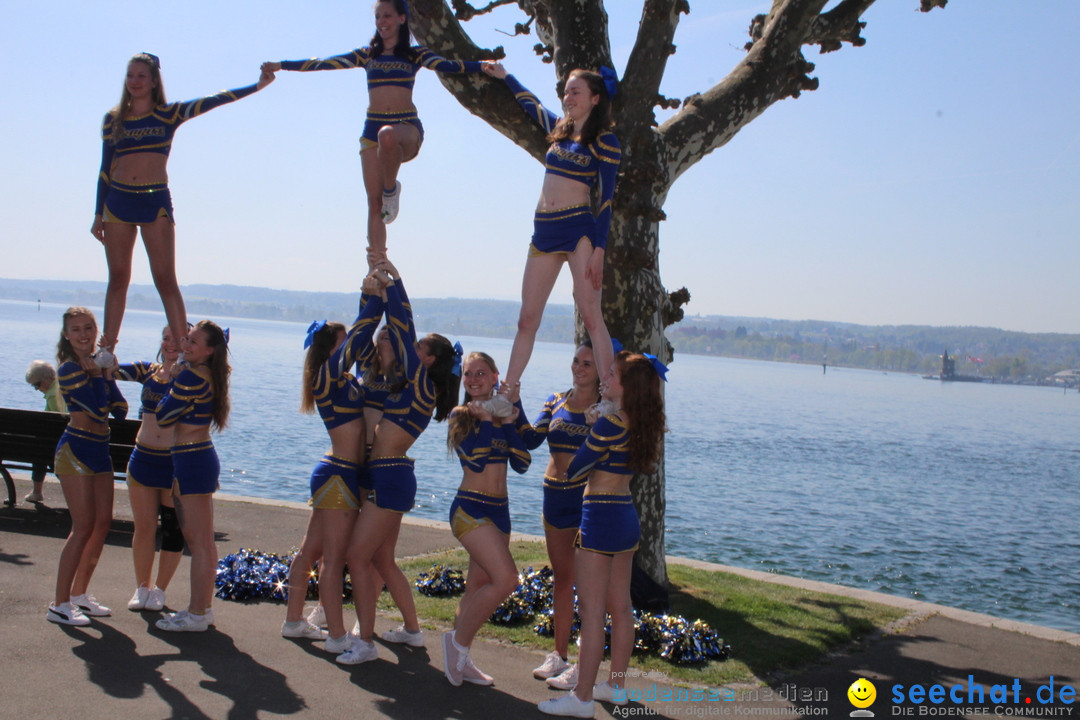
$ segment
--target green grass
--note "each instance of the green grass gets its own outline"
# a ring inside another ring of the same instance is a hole
[[[904,611],[896,608],[754,580],[727,573],[701,570],[673,564],[668,566],[672,612],[692,620],[701,619],[717,630],[733,650],[731,659],[694,666],[676,666],[656,656],[635,655],[630,665],[643,671],[658,671],[674,682],[715,685],[766,678],[803,667],[830,650],[848,644],[905,615]],[[479,637],[549,651],[552,640],[536,635],[532,622],[511,628],[488,623],[480,630]],[[458,597],[432,598],[413,591],[422,624],[430,628],[452,626]],[[400,564],[410,582],[436,562],[466,572],[468,561],[464,549],[408,559]],[[517,566],[538,568],[548,563],[543,543],[517,541],[510,546]],[[380,610],[397,613],[387,593],[380,598]]]

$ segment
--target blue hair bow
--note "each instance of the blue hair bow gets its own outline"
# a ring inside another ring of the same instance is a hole
[[[312,345],[316,333],[326,326],[328,320],[324,320],[318,321],[313,321],[307,329],[306,336],[303,347],[306,349]]]
[[[226,347],[229,343],[230,339],[230,329],[228,328],[224,328],[223,331],[224,343],[225,341]]]
[[[157,69],[159,70],[161,69],[161,65],[159,57],[149,52],[143,51],[141,54],[146,56],[150,58],[153,62]]]
[[[621,342],[612,336],[611,341],[613,349],[613,353],[616,354],[623,350],[624,348]]]
[[[610,100],[614,98],[617,94],[618,82],[618,78],[615,70],[606,66],[601,66],[598,71],[602,78]]]
[[[665,382],[667,382],[666,374],[669,368],[661,362],[656,356],[646,353],[642,354],[650,361],[659,377]]]
[[[454,351],[454,359],[451,371],[454,375],[460,378],[462,373],[462,364],[463,348],[460,342],[455,342],[453,347]]]

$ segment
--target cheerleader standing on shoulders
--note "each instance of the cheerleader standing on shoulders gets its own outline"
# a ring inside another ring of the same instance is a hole
[[[635,638],[630,589],[633,556],[640,538],[640,525],[630,493],[630,480],[636,472],[649,472],[658,462],[665,419],[660,381],[665,367],[647,356],[620,351],[608,376],[606,397],[615,404],[615,412],[599,418],[567,469],[570,481],[588,477],[584,496],[575,570],[581,620],[579,672],[576,688],[562,697],[539,703],[539,709],[546,714],[576,717],[593,717],[595,699],[625,705],[627,700],[623,685]],[[605,611],[611,615],[611,667],[606,681],[596,683],[605,648]]]
[[[156,622],[156,628],[167,631],[202,632],[215,622],[211,608],[218,557],[214,534],[213,495],[219,487],[220,463],[210,436],[211,429],[219,431],[226,426],[230,410],[229,391],[228,332],[209,320],[202,320],[193,327],[182,342],[186,365],[174,364],[172,385],[156,409],[158,426],[173,429],[172,456],[175,478],[174,493],[184,538],[190,553],[190,599],[188,609],[167,615]]]
[[[99,363],[104,366],[113,364],[108,355],[117,342],[124,313],[136,233],[141,231],[155,285],[158,290],[174,338],[179,342],[187,333],[186,311],[175,273],[175,237],[173,211],[166,167],[175,132],[186,121],[220,106],[248,96],[272,82],[275,76],[264,68],[256,84],[185,102],[166,103],[159,58],[149,53],[138,53],[129,61],[120,103],[106,114],[102,128],[103,147],[92,233],[105,247],[109,276],[106,294],[104,328],[100,344],[103,349]]]
[[[353,576],[370,576],[372,565],[384,580],[403,615],[406,630],[419,630],[409,582],[395,562],[394,553],[403,515],[412,509],[416,492],[414,461],[405,455],[433,417],[437,421],[445,420],[455,403],[459,380],[452,372],[456,356],[454,347],[442,335],[430,334],[417,341],[411,309],[398,272],[388,260],[382,260],[377,273],[386,290],[388,322],[397,360],[403,365],[406,381],[400,391],[386,395],[381,419],[377,426],[368,465],[373,491],[373,502],[366,505],[355,526],[347,553],[347,563]],[[359,620],[359,636],[349,649],[336,659],[341,664],[356,664],[376,659],[379,654],[372,640],[375,622],[376,596],[354,583],[354,598]]]
[[[367,74],[368,108],[360,142],[360,152],[368,209],[367,224],[369,265],[386,256],[386,224],[392,223],[398,214],[401,186],[397,178],[401,164],[416,157],[423,141],[424,131],[412,98],[416,76],[422,67],[442,73],[479,73],[485,63],[444,59],[424,47],[411,45],[406,2],[402,0],[381,0],[374,5],[376,32],[369,45],[329,58],[264,63],[263,70],[311,71],[364,68]]]
[[[530,358],[545,307],[564,262],[569,264],[572,276],[574,301],[595,350],[600,377],[606,377],[612,358],[610,336],[602,316],[601,303],[605,250],[612,213],[612,201],[621,152],[618,140],[611,131],[611,103],[616,85],[612,71],[605,70],[609,77],[588,70],[574,69],[566,80],[563,98],[564,115],[561,119],[548,110],[498,62],[484,67],[484,73],[505,81],[526,113],[547,132],[551,144],[546,157],[544,182],[534,218],[534,231],[522,282],[522,306],[502,394],[518,384]],[[598,185],[599,204],[594,214],[591,204],[590,191]],[[499,401],[496,414],[510,414],[510,403]]]
[[[108,422],[110,413],[119,419],[126,417],[127,406],[112,377],[113,368],[98,368],[92,357],[98,337],[97,322],[89,309],[71,306],[64,314],[61,336],[57,346],[58,376],[61,393],[70,414],[68,424],[57,446],[54,465],[70,515],[72,527],[60,554],[54,601],[49,604],[46,620],[65,625],[88,625],[90,616],[108,616],[112,612],[88,593],[88,586],[100,557],[111,524],[114,492],[112,464],[109,451],[110,432]]]
[[[532,431],[525,434],[526,446],[535,450],[546,438],[550,454],[543,485],[543,521],[547,551],[553,572],[553,619],[555,648],[533,672],[534,677],[546,680],[548,685],[563,690],[571,689],[576,685],[578,668],[568,662],[568,648],[574,616],[574,546],[581,520],[582,499],[586,481],[583,477],[568,482],[567,470],[574,455],[589,435],[591,423],[586,418],[587,410],[600,400],[599,380],[592,347],[587,342],[575,350],[571,367],[573,387],[569,390],[552,394],[546,401],[540,414],[532,425]]]
[[[361,313],[348,331],[340,322],[315,322],[308,328],[301,411],[310,414],[317,409],[330,437],[331,448],[312,472],[310,483],[312,511],[301,548],[295,555],[290,566],[287,614],[281,629],[282,636],[292,638],[327,639],[327,633],[302,616],[312,563],[321,558],[319,572],[319,596],[330,638],[323,648],[338,655],[349,647],[349,639],[344,626],[342,607],[345,552],[358,512],[371,490],[361,471],[365,456],[364,393],[350,370],[361,350],[369,346],[375,329],[383,313],[384,305],[380,297],[381,285],[372,278],[365,278]]]
[[[463,363],[464,404],[454,409],[449,420],[448,445],[458,456],[464,471],[464,477],[449,511],[450,530],[470,554],[465,593],[458,606],[453,631],[443,634],[444,672],[451,685],[460,686],[463,681],[481,685],[493,685],[493,678],[477,668],[470,656],[471,645],[477,631],[518,585],[518,575],[509,547],[511,527],[507,491],[507,464],[520,474],[528,470],[531,458],[516,427],[514,415],[497,421],[484,409],[481,401],[491,398],[497,386],[498,372],[493,359],[484,352],[471,352]]]
[[[163,328],[157,362],[152,363],[143,361],[119,365],[115,373],[117,380],[135,382],[142,384],[140,415],[141,422],[134,449],[128,462],[127,476],[128,494],[134,521],[132,552],[137,587],[128,604],[128,610],[162,611],[166,601],[165,592],[181,560],[184,542],[172,495],[174,473],[171,452],[174,429],[159,427],[155,410],[168,391],[179,350],[170,326]],[[156,534],[159,515],[161,520],[161,546],[156,583],[152,582]]]

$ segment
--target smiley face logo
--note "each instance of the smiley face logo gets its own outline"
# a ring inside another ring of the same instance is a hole
[[[876,698],[876,688],[871,682],[864,678],[859,678],[848,688],[847,695],[849,700],[854,707],[864,709],[872,705]]]

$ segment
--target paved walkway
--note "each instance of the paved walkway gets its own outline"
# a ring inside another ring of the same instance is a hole
[[[154,629],[157,613],[132,613],[124,609],[131,590],[130,519],[124,488],[117,486],[116,519],[91,589],[116,611],[82,629],[53,625],[43,619],[55,580],[56,561],[69,525],[65,510],[40,511],[25,505],[0,510],[0,684],[0,716],[15,718],[265,718],[284,715],[307,718],[540,718],[534,704],[553,694],[530,674],[544,653],[490,642],[477,642],[473,652],[478,665],[496,677],[495,688],[451,687],[443,677],[439,630],[428,631],[427,650],[381,644],[379,661],[351,667],[339,666],[314,643],[281,639],[278,631],[285,612],[280,604],[215,601],[216,627],[203,634],[169,634]],[[794,583],[833,593],[901,604],[912,613],[901,631],[877,637],[772,686],[704,689],[704,699],[696,702],[648,700],[621,708],[597,703],[597,718],[639,715],[686,717],[749,715],[847,717],[853,709],[845,693],[855,678],[866,677],[876,685],[878,698],[872,708],[877,717],[904,715],[908,708],[892,706],[893,685],[966,684],[969,674],[982,686],[1021,684],[1020,704],[995,708],[987,697],[986,714],[1080,717],[1076,704],[1041,705],[1034,693],[1053,676],[1056,687],[1080,688],[1080,636],[837,586],[760,574],[768,581]],[[245,547],[281,552],[300,541],[309,514],[305,506],[220,497],[215,510],[221,556]],[[458,546],[445,525],[410,520],[402,527],[399,555],[415,555]],[[977,714],[947,703],[910,706],[912,718],[932,709],[935,714]],[[187,599],[186,560],[170,590],[171,607]],[[678,691],[649,679],[629,683],[646,696]],[[46,506],[64,508],[58,483],[46,483]],[[18,479],[20,499],[29,489],[28,481]],[[377,630],[390,629],[393,620],[380,618]]]

